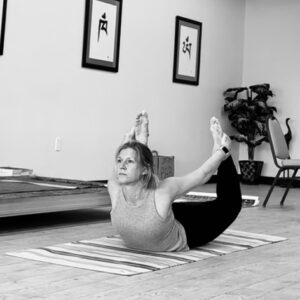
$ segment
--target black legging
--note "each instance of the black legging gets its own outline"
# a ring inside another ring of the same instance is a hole
[[[236,218],[241,210],[242,200],[238,175],[231,156],[222,162],[218,169],[216,190],[217,196],[216,200],[205,202],[185,202],[173,203],[173,209],[175,217],[184,227],[186,232],[188,244],[190,248],[203,245],[213,240],[227,229]]]

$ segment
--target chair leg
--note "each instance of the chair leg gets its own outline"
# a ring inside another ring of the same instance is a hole
[[[281,200],[280,205],[283,205],[286,197],[294,179],[298,170],[299,169],[295,169],[293,174],[289,181],[284,194]]]
[[[268,193],[263,203],[263,207],[266,207],[266,205],[273,190],[278,179],[280,174],[282,171],[282,169],[279,169],[274,180],[273,181],[271,188],[270,188]]]

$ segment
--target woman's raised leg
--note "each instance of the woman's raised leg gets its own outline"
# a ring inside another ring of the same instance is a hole
[[[181,203],[173,203],[173,211],[176,219],[184,226],[187,236],[189,246],[192,247],[200,246],[213,240],[227,229],[237,217],[241,209],[242,204],[242,200],[238,175],[231,156],[230,156],[222,162],[218,168],[216,189],[217,197],[215,200],[206,202],[193,202],[193,201]],[[214,141],[214,147],[213,151],[219,151],[220,145],[224,134],[218,121],[214,120],[211,124],[211,129]]]

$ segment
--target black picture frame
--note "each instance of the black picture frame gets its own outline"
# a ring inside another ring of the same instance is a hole
[[[118,72],[119,66],[119,54],[121,30],[122,4],[122,0],[86,0],[85,15],[83,44],[82,67],[103,70],[113,72]]]
[[[199,85],[199,78],[200,64],[201,50],[202,28],[202,23],[197,21],[185,18],[180,16],[176,16],[175,33],[174,57],[173,72],[173,82],[194,85]]]
[[[0,23],[1,28],[0,31],[0,55],[3,55],[4,47],[5,28],[6,20],[7,1],[8,0],[0,0],[0,14],[1,18]]]

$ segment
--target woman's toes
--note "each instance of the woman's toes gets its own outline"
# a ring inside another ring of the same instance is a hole
[[[135,131],[136,139],[140,142],[146,144],[147,144],[148,140],[149,133],[148,129],[148,125],[149,121],[148,118],[148,114],[144,111],[138,115],[137,118],[136,122]]]

